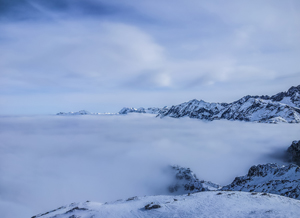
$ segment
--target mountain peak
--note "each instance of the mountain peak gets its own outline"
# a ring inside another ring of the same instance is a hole
[[[296,92],[300,94],[300,85],[299,85],[295,87],[293,86],[287,91],[287,95],[290,96],[294,95]]]

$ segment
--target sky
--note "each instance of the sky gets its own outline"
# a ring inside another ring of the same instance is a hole
[[[293,140],[299,140],[300,125],[294,124],[268,124],[222,120],[210,122],[187,118],[178,119],[168,118],[160,119],[148,114],[131,114],[127,115],[71,116],[9,116],[0,118],[0,204],[1,218],[21,218],[34,216],[74,202],[94,201],[103,203],[136,196],[168,194],[168,186],[174,183],[174,177],[166,171],[169,165],[178,165],[191,168],[200,180],[210,181],[224,185],[230,184],[236,176],[245,176],[252,165],[268,163],[284,163],[282,158],[286,150],[291,144]]]
[[[93,112],[117,112],[123,107],[160,107],[173,105],[194,99],[200,99],[210,102],[232,102],[246,95],[272,95],[298,85],[300,80],[300,68],[299,64],[300,50],[300,2],[296,0],[274,0],[258,1],[232,0],[228,1],[216,0],[209,1],[189,0],[184,1],[164,0],[141,1],[137,0],[113,0],[109,1],[93,0],[0,0],[0,114],[5,115],[38,114],[54,114],[61,111],[77,111],[84,109]]]

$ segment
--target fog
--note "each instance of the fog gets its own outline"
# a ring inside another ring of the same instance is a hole
[[[225,185],[229,183],[237,176],[245,175],[251,165],[263,163],[274,162],[282,163],[281,156],[293,140],[299,140],[300,125],[294,124],[263,124],[232,121],[221,121],[205,122],[198,120],[186,118],[178,119],[166,118],[162,119],[149,115],[132,114],[125,116],[82,116],[70,117],[48,116],[16,117],[0,117],[0,209],[2,218],[18,218],[29,217],[73,202],[89,200],[103,202],[136,196],[150,195],[167,193],[167,187],[171,180],[165,172],[166,167],[171,164],[177,164],[184,167],[189,167],[197,174],[198,178]]]

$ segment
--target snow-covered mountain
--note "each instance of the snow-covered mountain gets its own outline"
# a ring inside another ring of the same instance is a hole
[[[139,217],[147,218],[160,217],[169,218],[179,217],[183,218],[190,217],[221,217],[225,218],[256,217],[275,217],[296,218],[300,217],[300,201],[282,196],[270,194],[256,193],[258,194],[244,192],[228,191],[209,191],[207,192],[201,192],[188,195],[168,196],[156,196],[134,197],[123,200],[119,200],[114,202],[104,203],[89,202],[79,203],[73,203],[67,206],[64,206],[54,210],[31,217],[34,218],[105,218],[122,217],[126,218]]]
[[[270,97],[266,95],[258,96],[252,96],[248,95],[238,100],[231,103],[211,103],[200,100],[193,99],[193,100],[169,107],[166,106],[162,108],[155,107],[145,108],[142,107],[138,108],[131,108],[125,107],[120,110],[119,113],[105,113],[106,114],[113,114],[144,113],[155,114],[161,118],[168,116],[173,118],[188,117],[210,121],[223,119],[232,120],[236,120],[253,122],[274,123],[282,122],[293,123],[300,123],[300,85],[296,87],[292,87],[286,92],[281,92]],[[84,110],[77,112],[67,112],[69,113],[62,112],[56,114],[58,115],[99,115],[104,113],[90,113],[90,112]]]
[[[76,115],[115,115],[133,113],[145,113],[154,114],[158,114],[168,109],[167,107],[162,108],[152,107],[146,109],[142,107],[138,108],[139,109],[133,108],[124,107],[117,113],[92,113],[88,111],[84,110],[81,110],[77,112],[60,112],[55,115],[59,115],[63,116]]]
[[[65,116],[80,115],[114,115],[117,113],[92,113],[88,111],[84,110],[81,110],[77,112],[60,112],[55,115]]]
[[[211,121],[221,119],[234,120],[249,121],[254,122],[275,123],[279,122],[298,123],[300,122],[300,85],[296,87],[292,87],[286,92],[282,92],[270,97],[268,96],[246,96],[232,103],[209,103],[202,100],[199,101],[195,99],[178,105],[173,106],[166,110],[159,113],[158,116],[162,118],[167,116],[176,118],[183,117],[187,117],[207,120]]]
[[[81,110],[77,112],[60,112],[55,115],[65,115],[63,116],[70,115],[89,115],[93,114],[85,110]]]
[[[268,164],[258,165],[252,166],[249,170],[247,176],[236,177],[232,183],[223,187],[217,184],[203,180],[199,180],[195,174],[189,168],[185,168],[177,166],[172,166],[176,178],[176,182],[168,187],[171,193],[180,193],[178,194],[206,191],[213,191],[217,190],[224,191],[235,191],[256,192],[260,192],[276,194],[300,200],[300,168],[296,165],[292,164],[286,165],[281,165],[269,163]]]
[[[162,108],[152,107],[146,109],[142,107],[138,108],[139,109],[134,108],[130,108],[126,107],[122,108],[119,112],[119,114],[137,113],[145,113],[154,114],[158,114],[167,110],[168,110],[167,106],[166,106]]]
[[[261,96],[261,98],[265,98],[267,100],[272,100],[273,102],[277,102],[289,105],[290,106],[300,108],[300,85],[299,85],[296,87],[292,86],[287,92],[281,92],[277,94],[270,97],[268,96]]]
[[[300,169],[297,165],[291,164],[288,165],[268,164],[253,166],[249,169],[247,176],[236,177],[232,183],[220,189],[226,191],[237,191],[256,192],[260,192],[276,194],[300,200]]]

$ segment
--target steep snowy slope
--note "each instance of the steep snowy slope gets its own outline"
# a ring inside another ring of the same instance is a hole
[[[277,94],[270,97],[266,96],[263,96],[267,99],[269,99],[275,102],[279,102],[282,103],[289,105],[293,107],[296,107],[300,108],[300,85],[299,85],[296,87],[292,86],[287,92],[281,92]]]
[[[227,191],[209,191],[205,192],[201,192],[188,195],[170,196],[155,196],[135,197],[108,203],[87,202],[83,203],[75,203],[44,213],[31,217],[34,218],[108,218],[117,218],[121,217],[126,218],[140,217],[147,218],[160,217],[164,218],[173,217],[178,217],[182,218],[189,217],[221,217],[225,218],[256,217],[277,217],[296,218],[300,217],[300,201],[282,196],[262,193],[254,193]]]

